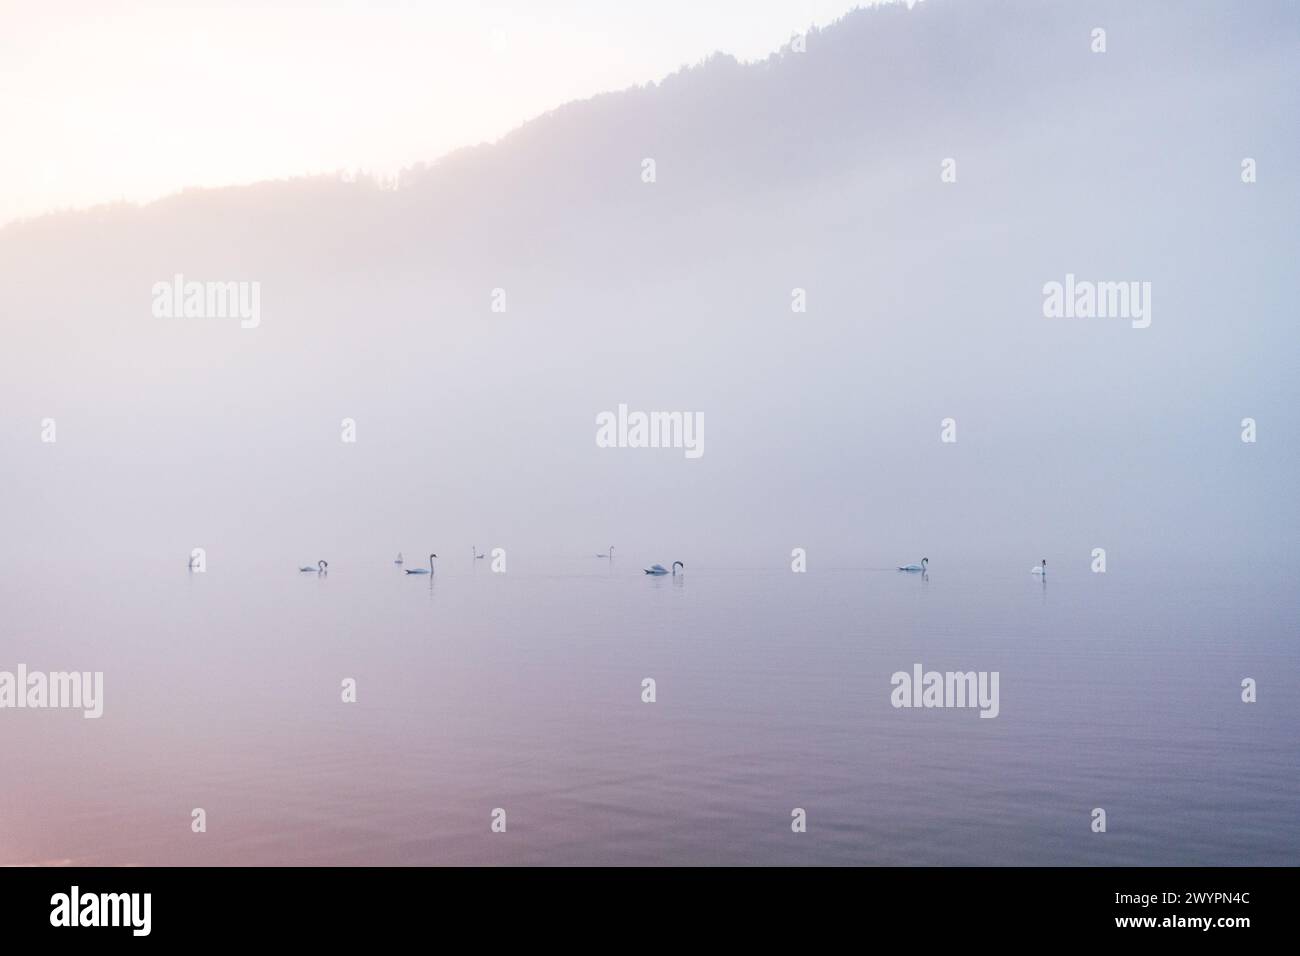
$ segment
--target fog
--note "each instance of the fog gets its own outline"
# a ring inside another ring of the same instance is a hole
[[[209,561],[361,561],[502,546],[525,561],[605,551],[705,566],[778,566],[806,547],[810,568],[914,562],[1086,562],[1092,547],[1107,547],[1113,571],[1132,563],[1294,558],[1297,536],[1296,242],[1300,13],[1292,2],[1044,3],[1040,0],[934,1],[859,11],[756,64],[719,55],[653,84],[562,106],[502,139],[405,172],[396,191],[367,182],[307,179],[189,192],[143,207],[120,205],[29,220],[0,230],[0,528],[0,554],[25,562],[70,565],[208,550]],[[155,318],[153,285],[178,275],[200,281],[260,283],[260,324],[243,329],[238,318]],[[702,414],[705,451],[596,447],[596,417],[619,407]],[[1151,283],[1149,328],[1122,318],[1045,318],[1044,284],[1079,280]],[[1093,28],[1106,29],[1106,53],[1090,51]],[[1257,161],[1257,182],[1242,183],[1244,157]],[[1258,441],[1240,440],[1245,417],[1257,421]],[[793,289],[806,289],[807,312],[791,311]],[[42,442],[43,419],[54,419],[58,441]],[[356,442],[341,441],[343,419],[356,421]],[[944,159],[955,159],[956,182],[941,181]],[[958,440],[939,440],[950,417]]]

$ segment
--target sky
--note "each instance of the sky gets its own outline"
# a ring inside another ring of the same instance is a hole
[[[494,140],[525,121],[571,100],[654,81],[720,50],[745,60],[762,58],[813,24],[824,25],[861,3],[844,0],[660,0],[653,4],[613,4],[587,0],[480,2],[303,0],[223,3],[62,0],[34,3],[0,0],[0,183],[0,223],[55,210],[118,200],[147,201],[190,186],[217,186],[349,169],[388,174],[459,147]]]
[[[179,197],[144,209],[61,216],[0,230],[0,442],[4,463],[0,553],[58,557],[84,548],[188,555],[196,543],[230,555],[336,555],[506,543],[520,554],[589,554],[613,544],[630,560],[742,566],[785,561],[796,543],[824,562],[880,567],[905,561],[1064,560],[1103,543],[1128,560],[1229,560],[1228,555],[1295,555],[1299,404],[1295,374],[1296,127],[1276,119],[1297,114],[1295,4],[1259,3],[1252,17],[1228,16],[1215,0],[1045,5],[1036,0],[934,1],[852,14],[811,38],[806,52],[747,67],[717,61],[664,83],[569,106],[486,148],[408,177],[398,194],[330,178]],[[703,415],[705,453],[600,446],[596,418],[625,404],[632,410]],[[258,283],[259,322],[155,313],[154,286],[180,274],[193,281]],[[1121,318],[1045,315],[1043,288],[1067,280],[1150,284],[1148,328]],[[1088,46],[1097,21],[1109,30],[1108,53]],[[374,137],[339,131],[339,151]],[[1259,442],[1241,440],[1246,417],[1259,422]],[[1258,161],[1258,181],[1243,181],[1243,156]],[[359,423],[356,443],[342,439],[343,420]],[[57,421],[57,443],[43,440],[44,420]]]

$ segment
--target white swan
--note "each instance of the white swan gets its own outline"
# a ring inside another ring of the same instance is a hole
[[[397,556],[393,563],[399,565],[404,563],[404,559],[400,550]]]
[[[324,573],[328,567],[328,562],[320,559],[316,567],[304,566],[299,568],[299,572],[309,572]]]
[[[921,563],[919,564],[911,564],[904,566],[899,566],[898,571],[915,572],[925,572],[928,568],[928,558],[922,558]]]
[[[405,573],[409,575],[414,574],[433,574],[434,570],[433,559],[438,556],[435,554],[430,554],[430,567],[427,569],[423,568],[405,569]]]
[[[1031,574],[1046,575],[1046,559],[1043,558],[1040,566],[1032,567],[1030,572]]]
[[[485,553],[478,553],[476,547],[472,545],[472,554],[475,559],[481,559],[485,558]]]
[[[614,546],[609,546],[608,553],[599,553],[594,556],[601,558],[608,558],[612,560],[614,550]]]
[[[654,564],[649,568],[643,569],[645,574],[658,576],[659,575],[668,575],[669,571],[659,564]],[[679,561],[675,561],[672,566],[672,574],[676,577],[678,565],[682,568],[684,573],[685,566],[683,562]]]

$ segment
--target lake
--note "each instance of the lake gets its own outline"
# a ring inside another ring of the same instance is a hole
[[[1039,580],[1026,573],[1036,560],[952,567],[934,553],[927,577],[885,569],[816,567],[796,575],[775,556],[767,568],[688,567],[681,577],[645,577],[639,567],[688,555],[604,558],[510,554],[507,574],[492,573],[490,560],[443,558],[434,577],[404,575],[380,552],[331,556],[328,575],[298,573],[311,554],[248,562],[238,555],[209,555],[206,573],[189,573],[185,558],[101,561],[86,570],[6,560],[0,587],[4,609],[0,669],[104,671],[103,717],[91,720],[72,710],[0,709],[0,864],[481,864],[1294,865],[1300,861],[1298,592],[1291,569],[1160,568],[1090,573],[1086,557]],[[998,672],[999,711],[991,720],[971,708],[894,708],[890,675],[932,670]],[[1258,681],[1258,702],[1243,703],[1241,681]],[[1106,810],[1106,833],[1092,832],[1093,808]],[[206,833],[191,832],[193,809],[205,811]],[[795,807],[806,812],[806,832],[791,831]],[[644,678],[654,679],[655,702],[642,701]],[[355,680],[356,702],[342,701],[346,679]],[[496,809],[505,810],[505,833],[491,829]]]

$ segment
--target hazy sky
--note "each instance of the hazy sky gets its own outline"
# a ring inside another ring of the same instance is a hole
[[[1294,494],[1300,414],[1294,293],[1297,143],[1295,57],[1300,20],[1288,0],[1256,4],[1242,17],[1215,0],[1097,0],[1086,7],[1029,0],[936,0],[914,7],[868,8],[818,33],[805,52],[746,67],[717,61],[664,83],[569,106],[490,146],[410,177],[397,194],[329,179],[185,196],[139,211],[123,209],[0,229],[0,529],[0,555],[62,562],[73,552],[188,555],[192,548],[299,563],[305,556],[417,554],[507,543],[515,555],[592,554],[614,544],[627,561],[773,567],[804,546],[825,566],[1001,560],[1058,562],[1103,546],[1133,562],[1294,556],[1300,533]],[[135,125],[116,154],[66,144],[53,151],[87,180],[150,159],[161,172],[173,158],[148,147],[150,123],[186,157],[252,157],[214,99],[188,93],[192,109],[126,110]],[[369,95],[357,97],[356,129],[330,123],[340,96],[286,75],[235,84],[260,91],[261,121],[284,147],[284,172],[311,169],[304,130],[269,111],[282,91],[345,151],[396,138],[366,128]],[[596,416],[619,408],[697,413],[705,418],[705,455],[597,445]],[[1069,278],[1151,285],[1151,323],[1045,315],[1043,287]],[[153,288],[175,278],[258,283],[260,323],[156,315]],[[214,124],[194,146],[164,121],[194,113]],[[411,37],[393,25],[337,38],[331,56],[369,36]],[[1110,33],[1105,55],[1089,49],[1095,23]],[[417,103],[391,70],[379,86]],[[940,440],[947,418],[960,423],[956,444]],[[1259,423],[1259,442],[1241,440],[1246,417]],[[1258,181],[1242,180],[1244,156],[1258,161]],[[573,70],[572,84],[617,85]],[[958,179],[941,179],[944,157],[955,157]],[[656,159],[658,179],[642,180],[643,159]],[[343,419],[358,423],[355,444],[342,439]],[[793,309],[793,291],[807,291],[807,313]],[[173,185],[206,178],[187,167]],[[722,31],[704,44],[737,47]]]
[[[654,4],[601,3],[594,0],[443,2],[436,0],[327,0],[130,2],[126,0],[0,1],[0,183],[0,223],[57,208],[121,199],[146,200],[192,185],[218,185],[351,168],[389,172],[462,146],[496,138],[527,119],[572,99],[652,81],[719,49],[743,59],[761,58],[813,23],[823,25],[869,0],[658,0]]]

